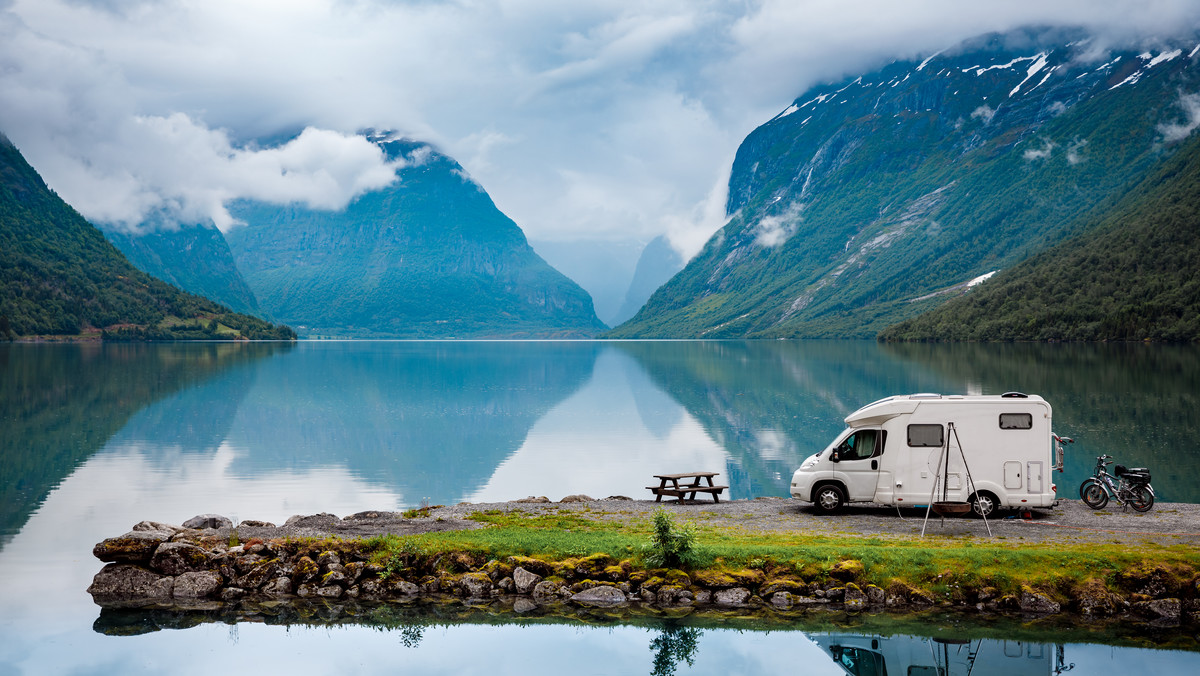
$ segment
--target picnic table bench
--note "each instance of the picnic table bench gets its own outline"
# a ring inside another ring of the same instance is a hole
[[[656,495],[656,502],[661,502],[664,495],[677,497],[681,503],[687,495],[689,500],[694,500],[697,493],[707,493],[712,495],[714,502],[719,502],[719,495],[729,486],[713,484],[713,477],[720,473],[714,472],[687,472],[673,474],[653,475],[661,483],[657,486],[645,487]],[[681,484],[680,480],[687,480],[690,482]],[[706,480],[707,484],[701,484],[702,480]]]

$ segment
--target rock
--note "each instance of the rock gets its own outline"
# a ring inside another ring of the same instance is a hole
[[[314,584],[310,583],[304,583],[296,586],[296,595],[303,598],[316,595],[318,587]]]
[[[787,591],[778,591],[770,595],[770,604],[776,608],[785,609],[791,608],[794,603],[793,598],[793,594]]]
[[[538,497],[531,496],[521,499],[515,500],[512,502],[519,503],[533,503],[538,504],[551,502],[547,497],[543,496]]]
[[[613,495],[605,498],[602,500],[609,501],[630,501],[634,500],[630,497],[621,495]]]
[[[181,528],[183,527],[152,521],[141,521],[131,529],[135,532],[160,532],[168,534],[168,536],[174,535],[185,529]]]
[[[183,528],[196,529],[209,529],[232,528],[233,524],[231,520],[223,516],[214,514],[202,514],[189,519],[182,524]]]
[[[712,599],[712,593],[710,590],[702,589],[695,593],[694,599],[697,604],[704,605],[711,603]]]
[[[344,588],[349,586],[349,581],[344,571],[345,569],[340,564],[329,566],[329,570],[321,578],[321,586],[338,585]]]
[[[314,560],[307,556],[303,556],[298,559],[293,567],[293,578],[298,583],[306,583],[311,581],[316,578],[319,573],[319,567]]]
[[[216,594],[223,587],[223,580],[219,574],[209,571],[198,571],[196,572],[186,572],[175,577],[173,596],[177,598],[205,598]]]
[[[537,609],[538,605],[529,599],[519,598],[514,602],[513,609],[516,613],[525,613]]]
[[[615,587],[605,586],[596,586],[573,595],[569,598],[573,602],[585,605],[602,606],[607,607],[621,605],[628,603],[625,594]]]
[[[240,526],[260,528],[276,528],[275,524],[268,522],[256,520],[245,520],[240,523]]]
[[[380,579],[373,577],[363,580],[359,585],[360,594],[363,598],[370,599],[378,599],[383,597],[385,593],[385,585]]]
[[[422,587],[421,587],[414,583],[402,580],[397,580],[389,585],[390,590],[394,593],[407,596],[414,596],[422,592]]]
[[[344,594],[344,589],[338,585],[319,586],[315,592],[317,596],[325,598],[339,598]]]
[[[682,595],[685,591],[683,587],[671,585],[664,585],[658,588],[655,600],[659,606],[666,606],[677,605]]]
[[[639,593],[639,597],[643,602],[648,603],[654,603],[657,597],[654,591],[650,590],[651,589],[642,588]]]
[[[590,502],[595,500],[589,496],[582,494],[573,494],[565,497],[560,500],[560,503],[571,503]]]
[[[532,590],[532,595],[535,601],[540,603],[554,600],[559,594],[560,584],[543,580],[537,583]]]
[[[264,561],[250,568],[243,574],[236,577],[232,581],[235,586],[251,589],[259,589],[272,580],[284,576],[283,567],[274,561]]]
[[[293,590],[293,585],[291,579],[285,576],[279,576],[265,583],[260,590],[263,594],[270,596],[283,596],[291,594]]]
[[[515,583],[512,577],[504,577],[496,583],[497,589],[506,594],[511,594],[515,589]]]
[[[205,570],[209,563],[209,555],[202,549],[194,545],[181,542],[166,542],[158,546],[150,560],[150,567],[155,570],[166,575],[176,576],[184,573]]]
[[[140,564],[148,564],[154,552],[160,544],[167,542],[169,536],[165,533],[158,531],[134,531],[118,537],[106,539],[93,547],[93,556],[104,562],[110,562]]]
[[[518,594],[529,594],[543,579],[541,576],[529,571],[522,567],[516,567],[513,572],[513,580],[515,585],[515,589]]]
[[[843,603],[846,610],[851,611],[858,611],[862,610],[866,607],[868,600],[867,594],[854,584],[848,584],[845,589]]]
[[[490,596],[493,588],[493,582],[487,574],[478,572],[465,574],[459,581],[459,585],[469,598],[475,599],[486,598]]]
[[[845,560],[839,562],[832,567],[829,574],[834,578],[846,582],[853,582],[859,579],[864,573],[864,566],[861,561],[855,560]]]
[[[751,597],[751,592],[745,588],[739,587],[723,589],[715,593],[713,601],[717,606],[732,607],[743,606],[747,604]]]
[[[1173,598],[1158,599],[1134,603],[1132,607],[1133,611],[1145,617],[1158,620],[1180,621],[1182,606],[1180,599]]]
[[[320,554],[317,560],[317,564],[324,570],[328,571],[330,567],[335,565],[340,566],[342,562],[338,553],[333,551],[325,551]]]
[[[867,586],[865,590],[868,601],[871,605],[883,605],[886,600],[886,594],[883,589],[875,585],[872,584]]]
[[[801,594],[807,591],[808,587],[803,581],[790,578],[777,578],[766,581],[759,590],[759,594],[765,598],[769,598],[777,592],[786,591],[796,594]]]
[[[247,595],[247,590],[237,587],[226,587],[220,590],[219,598],[223,601],[233,601],[241,599]]]
[[[1061,609],[1060,604],[1054,601],[1045,595],[1037,592],[1031,589],[1025,588],[1022,591],[1018,599],[1018,605],[1021,611],[1031,613],[1058,613]]]
[[[102,600],[110,601],[132,599],[153,599],[170,597],[174,586],[174,578],[162,575],[136,565],[119,563],[111,563],[103,568],[95,575],[92,583],[87,590],[98,603]]]

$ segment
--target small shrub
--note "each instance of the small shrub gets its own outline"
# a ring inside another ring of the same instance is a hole
[[[653,529],[650,543],[644,547],[644,557],[647,564],[653,567],[690,567],[700,565],[704,557],[696,546],[697,535],[694,528],[690,525],[676,526],[670,515],[660,507],[655,513],[653,519]]]

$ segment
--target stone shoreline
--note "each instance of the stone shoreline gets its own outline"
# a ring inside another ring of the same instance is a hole
[[[585,509],[589,518],[626,518],[664,505],[619,498],[596,502],[581,496],[570,503],[518,502],[436,508],[423,518],[409,519],[391,512],[366,512],[342,518],[327,514],[291,517],[283,526],[249,520],[236,525],[240,545],[228,546],[234,525],[226,518],[207,514],[177,526],[145,520],[127,534],[98,543],[92,553],[106,564],[88,589],[99,606],[113,608],[149,607],[206,602],[233,604],[292,599],[351,601],[409,601],[419,598],[460,598],[465,604],[491,603],[519,614],[566,604],[582,607],[726,610],[762,608],[784,613],[819,607],[854,612],[868,610],[916,610],[947,606],[970,610],[1040,614],[1070,613],[1090,617],[1132,616],[1147,621],[1172,623],[1200,621],[1200,579],[1181,587],[1152,570],[1125,596],[1100,588],[1063,604],[1027,586],[1018,594],[1003,595],[986,587],[952,604],[899,582],[884,588],[861,582],[862,563],[842,562],[830,569],[828,581],[818,582],[751,569],[737,572],[644,570],[602,554],[550,562],[524,556],[492,561],[468,552],[445,553],[432,560],[420,560],[416,554],[387,568],[370,562],[362,537],[386,533],[404,534],[480,527],[465,517],[474,512],[499,509],[534,512],[555,509]],[[736,514],[743,526],[762,531],[777,522],[799,531],[806,517],[793,501],[759,500],[697,505],[666,505],[686,521]],[[1162,513],[1163,523],[1143,519],[1134,521],[1142,538],[1156,527],[1172,543],[1196,544],[1192,534],[1171,529],[1194,524],[1192,506],[1173,505]],[[867,531],[891,528],[906,538],[914,520],[885,516],[867,507],[839,522],[839,534],[850,521],[875,522]],[[980,521],[948,521],[955,532],[982,530]],[[998,524],[994,528],[1031,533],[1029,524]],[[1108,517],[1092,516],[1108,527],[1123,516],[1115,512]],[[1077,533],[1051,529],[1054,537],[1077,537]],[[816,517],[826,530],[834,517]],[[1069,522],[1071,514],[1060,510],[1057,519]],[[1110,540],[1114,530],[1099,528]]]

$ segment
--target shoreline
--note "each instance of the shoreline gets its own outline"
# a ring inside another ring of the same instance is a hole
[[[365,512],[341,518],[328,514],[293,517],[281,526],[258,521],[233,522],[207,514],[177,526],[148,521],[137,524],[130,533],[98,543],[93,553],[106,564],[88,590],[101,608],[151,608],[200,602],[235,606],[271,601],[383,602],[443,599],[523,614],[560,606],[721,613],[752,611],[789,614],[817,608],[848,612],[911,612],[939,609],[986,613],[1132,619],[1169,625],[1200,621],[1200,505],[1163,503],[1148,513],[1088,509],[1078,501],[1065,501],[1054,509],[990,520],[991,538],[982,519],[929,519],[925,538],[919,536],[925,511],[871,505],[850,507],[837,516],[817,515],[806,503],[780,498],[690,503],[570,496],[559,503],[537,498],[506,502],[432,507],[405,513]],[[660,508],[678,525],[700,530],[700,541],[740,538],[764,554],[745,561],[727,555],[696,568],[649,568],[630,544],[628,557],[596,552],[496,554],[502,547],[481,538],[499,537],[501,542],[537,535],[540,542],[574,541],[591,531],[644,540],[647,522]],[[976,579],[961,561],[963,555],[1032,563],[1026,579],[1015,569]],[[1062,556],[1062,552],[1108,566],[1108,575],[1056,569],[1028,558]],[[889,556],[915,556],[931,571],[924,573],[886,562]]]

